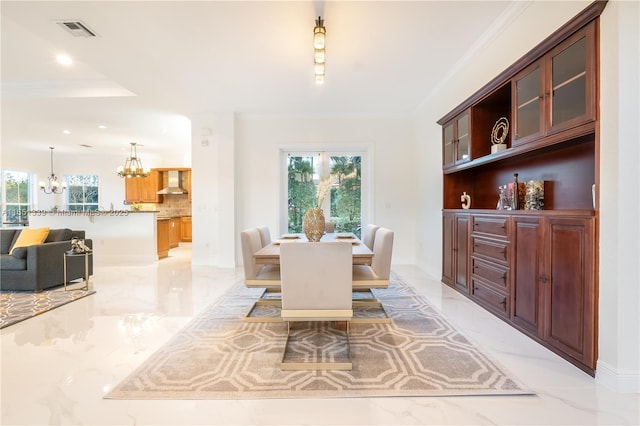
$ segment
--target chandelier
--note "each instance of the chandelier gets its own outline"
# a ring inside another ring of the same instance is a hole
[[[123,178],[125,177],[129,178],[134,177],[145,177],[149,176],[149,170],[143,168],[141,160],[137,157],[136,143],[131,141],[131,147],[130,156],[126,160],[124,166],[119,166],[117,169],[117,175]]]
[[[39,182],[39,188],[46,194],[50,194],[54,193],[57,194],[61,194],[65,190],[67,186],[66,182],[63,182],[61,186],[58,181],[58,177],[54,174],[53,169],[53,153],[54,147],[49,147],[50,151],[50,158],[51,172],[47,179],[49,181],[45,184],[44,180]]]
[[[324,84],[325,66],[325,44],[326,30],[323,24],[324,22],[320,15],[316,21],[316,25],[314,28],[314,71],[316,84]]]

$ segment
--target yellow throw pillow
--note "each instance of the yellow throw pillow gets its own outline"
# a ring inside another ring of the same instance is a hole
[[[49,233],[49,227],[42,228],[23,228],[18,237],[9,254],[13,254],[13,250],[18,247],[27,247],[31,245],[39,244],[43,243],[46,239]]]

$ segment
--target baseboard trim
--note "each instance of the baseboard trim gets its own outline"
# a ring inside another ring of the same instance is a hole
[[[595,379],[597,383],[602,385],[613,391],[620,393],[640,393],[640,371],[636,370],[619,370],[614,368],[610,365],[602,361],[598,361],[597,364]]]

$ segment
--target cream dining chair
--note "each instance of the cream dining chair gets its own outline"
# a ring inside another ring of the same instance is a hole
[[[264,225],[260,226],[257,227],[257,228],[260,234],[262,248],[270,244],[271,242],[271,235],[268,226]]]
[[[380,227],[375,234],[373,249],[374,254],[371,265],[353,265],[352,269],[353,273],[353,280],[352,284],[354,296],[369,292],[372,296],[368,298],[358,297],[354,300],[354,305],[361,306],[375,307],[380,309],[380,316],[373,316],[361,317],[353,322],[370,323],[391,323],[382,303],[375,296],[371,289],[388,288],[390,281],[390,276],[392,252],[393,246],[394,232],[386,228]]]
[[[369,249],[373,250],[376,232],[379,228],[379,226],[374,224],[367,224],[362,230],[362,241]]]
[[[279,306],[280,302],[280,298],[265,298],[266,292],[280,292],[280,269],[278,265],[260,265],[256,264],[253,254],[263,247],[260,233],[258,228],[250,228],[245,230],[241,231],[241,243],[244,273],[244,283],[246,287],[253,288],[264,288],[265,290],[262,294],[260,299],[252,306],[245,318],[246,321],[252,321],[269,322],[280,321],[280,318],[252,316],[258,306]]]
[[[394,235],[394,232],[386,228],[380,227],[376,232],[373,247],[374,254],[371,265],[353,265],[353,282],[354,288],[360,287],[373,288],[384,288],[388,287],[389,283]]]
[[[280,245],[280,256],[282,303],[281,318],[287,322],[287,337],[281,365],[281,369],[312,369],[316,370],[335,369],[343,370],[352,368],[348,339],[349,323],[353,316],[352,299],[352,246],[350,242],[330,241],[332,242],[285,242]],[[345,345],[325,345],[314,349],[313,355],[306,354],[300,359],[299,351],[308,347],[308,335],[314,332],[305,329],[301,332],[292,329],[291,322],[319,322],[346,321],[346,331],[330,329],[331,336],[345,340]],[[291,342],[297,342],[299,334],[305,342],[295,346],[293,360],[289,359],[287,350]]]

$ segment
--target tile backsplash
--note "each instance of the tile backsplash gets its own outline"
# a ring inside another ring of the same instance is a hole
[[[191,216],[191,203],[188,199],[188,194],[165,194],[163,203],[156,203],[158,204],[148,203],[142,204],[142,210],[158,210],[158,216],[167,216],[171,217],[182,216]]]

